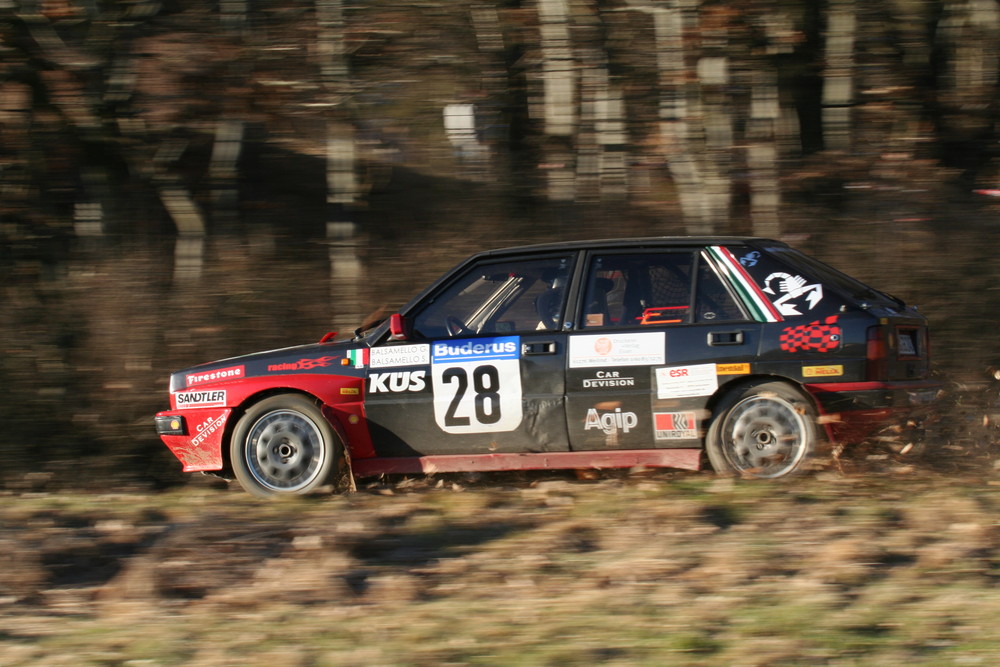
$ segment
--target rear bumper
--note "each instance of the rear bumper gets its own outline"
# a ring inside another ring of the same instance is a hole
[[[909,421],[919,421],[933,409],[944,385],[936,381],[927,381],[894,383],[872,382],[846,383],[818,383],[805,385],[806,390],[815,398],[830,438],[834,441],[850,444],[862,441],[878,429],[897,424],[904,424]]]

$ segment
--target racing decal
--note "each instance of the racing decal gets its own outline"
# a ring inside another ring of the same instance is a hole
[[[369,367],[374,368],[397,367],[430,365],[430,346],[426,344],[414,344],[372,348],[369,353]]]
[[[841,340],[841,329],[837,325],[838,315],[831,315],[821,322],[817,320],[805,325],[786,327],[780,337],[780,348],[786,352],[808,351],[829,352],[839,348]]]
[[[176,403],[177,409],[185,409],[226,406],[227,392],[223,390],[215,390],[213,391],[198,391],[178,392],[176,395]]]
[[[821,366],[804,366],[802,369],[802,375],[807,378],[820,377],[843,376],[844,372],[843,365],[823,365]]]
[[[718,363],[716,366],[716,373],[719,375],[734,375],[749,374],[751,370],[749,363]]]
[[[210,417],[203,422],[196,426],[194,430],[196,434],[191,440],[192,445],[196,447],[203,443],[208,437],[220,429],[224,425],[226,417],[226,412],[215,418]]]
[[[701,364],[692,366],[663,368],[659,368],[655,370],[657,389],[657,399],[664,399],[706,396],[710,395],[718,389],[718,380],[715,364]]]
[[[821,283],[808,284],[807,280],[798,274],[794,276],[783,272],[775,272],[768,275],[764,282],[763,292],[775,296],[780,292],[781,296],[772,303],[782,315],[790,316],[803,314],[797,309],[804,305],[808,306],[807,310],[812,310],[823,299],[823,289]],[[777,285],[777,292],[774,290]]]
[[[331,366],[337,357],[333,356],[325,356],[316,358],[303,358],[297,361],[284,363],[270,364],[266,367],[268,372],[310,371],[320,368],[325,368]]]
[[[725,278],[741,297],[741,301],[748,307],[754,320],[760,322],[778,322],[783,320],[783,316],[748,274],[744,266],[754,266],[759,258],[759,253],[750,258],[751,252],[738,261],[727,248],[720,246],[709,246],[706,251],[715,260]],[[754,263],[744,263],[744,260],[751,261]]]
[[[343,361],[343,365],[350,365],[356,368],[363,368],[368,362],[370,351],[368,348],[360,348],[347,351],[346,355]]]
[[[440,341],[433,344],[431,351],[432,386],[435,421],[444,432],[457,434],[513,431],[521,424],[523,414],[520,369],[520,338],[516,336]]]
[[[186,375],[186,386],[189,387],[207,383],[225,380],[241,378],[245,377],[245,367],[241,365],[237,366],[224,368]]]
[[[426,387],[426,371],[422,370],[380,373],[372,373],[369,378],[368,393],[387,393],[416,392],[423,391]]]
[[[574,368],[650,365],[663,364],[665,360],[665,333],[661,331],[626,334],[608,334],[572,336],[569,340],[569,367]]]
[[[585,421],[584,430],[599,429],[606,435],[612,435],[619,432],[627,433],[638,424],[638,418],[635,412],[622,412],[621,408],[617,408],[612,412],[599,412],[594,408],[589,408]]]
[[[597,371],[594,377],[586,378],[582,379],[582,386],[584,389],[599,388],[635,387],[635,378],[628,376],[625,377],[621,376],[619,371]]]
[[[699,437],[697,417],[696,412],[670,412],[666,413],[653,413],[655,440],[694,439]]]

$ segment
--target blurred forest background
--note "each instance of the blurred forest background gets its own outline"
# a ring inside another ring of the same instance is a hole
[[[1000,185],[996,119],[1000,62],[1000,5],[994,0],[255,0],[0,0],[0,390],[0,477],[44,484],[52,479],[99,484],[112,475],[150,485],[179,480],[179,466],[152,433],[152,414],[167,405],[167,372],[212,359],[315,340],[329,330],[348,331],[376,307],[396,308],[468,252],[506,244],[621,235],[753,234],[780,238],[918,306],[931,320],[938,371],[955,381],[974,376],[995,355],[1000,314],[1000,266],[994,259]]]

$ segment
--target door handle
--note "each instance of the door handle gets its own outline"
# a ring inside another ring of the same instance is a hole
[[[744,342],[744,333],[741,329],[740,331],[720,332],[710,332],[708,335],[708,344],[713,346],[724,345],[742,345]]]
[[[554,341],[537,341],[539,342],[522,343],[522,355],[552,355],[557,353],[557,343]]]

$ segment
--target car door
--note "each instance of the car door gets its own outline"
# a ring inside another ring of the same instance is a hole
[[[567,413],[571,449],[582,450],[688,447],[699,446],[708,400],[724,382],[740,374],[748,374],[759,347],[761,324],[752,321],[726,282],[720,277],[708,254],[697,248],[652,250],[626,250],[590,253],[586,259],[581,311],[576,332],[568,340]]]
[[[405,456],[566,451],[569,447],[566,431],[565,392],[566,335],[561,326],[575,260],[574,252],[525,257],[481,259],[431,293],[406,314],[413,327],[408,342],[371,348],[365,400],[369,428],[377,456]]]

